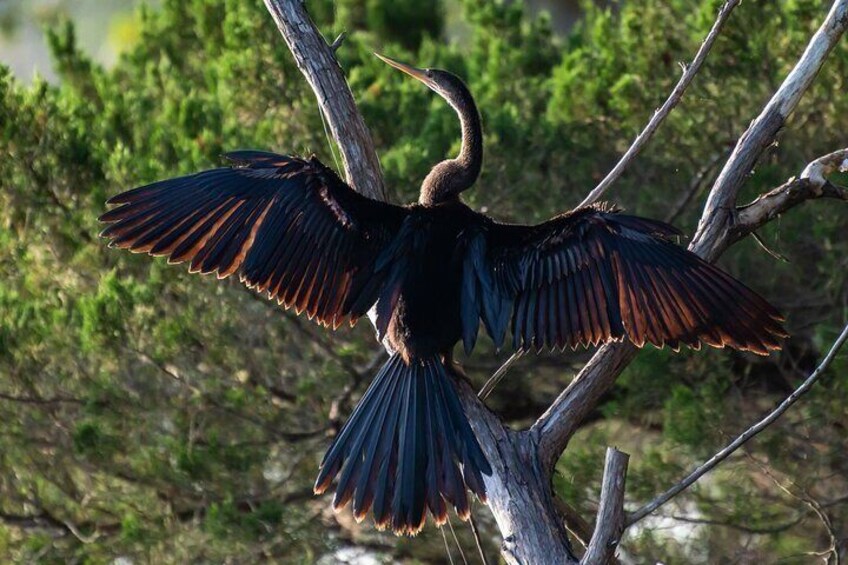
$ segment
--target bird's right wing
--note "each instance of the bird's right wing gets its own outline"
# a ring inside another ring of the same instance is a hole
[[[473,347],[480,319],[499,348],[503,342],[507,327],[511,326],[515,350],[586,346],[627,338],[640,347],[645,343],[676,348],[683,344],[698,348],[702,342],[718,347],[727,346],[762,354],[779,347],[779,338],[786,336],[778,311],[753,291],[718,268],[671,241],[678,231],[662,222],[621,214],[597,205],[564,214],[534,227],[493,223],[465,236],[462,306],[463,336],[467,350]]]
[[[379,255],[396,234],[407,214],[406,209],[360,196],[319,161],[255,151],[240,151],[225,155],[234,165],[155,183],[119,194],[107,202],[119,205],[99,218],[108,225],[101,235],[110,239],[112,246],[169,258],[172,263],[190,261],[190,272],[215,273],[221,279],[238,272],[241,282],[286,306],[308,314],[322,324],[337,327],[346,317],[352,324],[374,304],[381,289],[381,276],[374,271]]]

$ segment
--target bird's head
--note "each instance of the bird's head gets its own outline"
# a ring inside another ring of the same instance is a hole
[[[418,68],[392,59],[378,53],[373,53],[382,61],[423,83],[455,107],[469,97],[468,89],[459,77],[445,70],[426,68]]]

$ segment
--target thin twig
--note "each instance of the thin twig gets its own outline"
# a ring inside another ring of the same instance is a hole
[[[459,541],[451,521],[449,515],[447,521],[447,522],[453,538],[462,559],[464,565],[469,565],[461,545]]]
[[[612,170],[607,175],[587,196],[577,207],[581,207],[597,202],[608,189],[622,174],[656,132],[660,125],[680,101],[685,91],[699,71],[708,54],[720,33],[732,10],[739,4],[740,0],[729,0],[723,4],[711,29],[692,62],[689,66],[684,66],[684,71],[678,82],[665,102],[653,115],[647,124]]]
[[[481,562],[485,565],[490,565],[483,549],[481,537],[474,518],[473,512],[469,514],[469,522],[473,536],[475,540],[477,547],[479,553],[481,558]]]
[[[450,565],[454,565],[454,563],[450,550],[444,530],[444,526],[443,525],[438,528],[440,531],[442,536],[447,557]]]
[[[573,538],[577,540],[582,545],[584,549],[587,548],[592,534],[592,528],[576,509],[557,496],[554,499],[558,512],[562,515],[566,528]]]
[[[0,392],[0,400],[5,400],[13,402],[36,404],[55,404],[59,403],[82,404],[86,403],[82,399],[70,397],[60,396],[46,397],[18,395],[2,392]]]
[[[834,565],[839,565],[840,561],[838,549],[839,539],[830,517],[825,510],[823,505],[805,489],[790,479],[789,484],[801,493],[793,492],[792,488],[784,484],[774,473],[770,465],[759,460],[751,454],[746,452],[747,457],[757,465],[760,469],[772,482],[776,486],[789,497],[804,504],[816,515],[827,533],[830,543],[829,549],[815,553],[826,557],[824,563],[830,563],[829,557],[833,556]]]
[[[347,36],[347,31],[342,31],[330,45],[331,50],[336,53],[343,43]]]
[[[770,249],[760,236],[754,230],[750,234],[751,236],[759,246],[763,250],[769,255],[775,259],[782,262],[787,263],[789,262],[789,259],[785,256],[776,251]]]
[[[506,374],[509,368],[524,354],[524,350],[518,350],[511,355],[492,375],[483,386],[478,393],[478,397],[480,400],[484,400],[490,395],[493,390]]]
[[[740,447],[775,421],[815,384],[836,356],[839,350],[848,338],[848,326],[847,324],[822,362],[802,384],[776,408],[693,471],[685,478],[657,497],[628,516],[627,523],[628,527],[641,520],[685,490],[710,471]]]
[[[736,523],[726,520],[722,520],[702,518],[674,514],[668,515],[660,515],[665,518],[690,524],[712,526],[727,528],[754,535],[769,535],[782,533],[797,525],[806,518],[807,512],[799,512],[796,516],[786,522],[771,526],[751,526]]]

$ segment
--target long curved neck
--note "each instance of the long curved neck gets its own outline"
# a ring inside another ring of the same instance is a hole
[[[471,187],[480,175],[483,157],[483,136],[479,113],[471,95],[464,86],[444,96],[447,102],[454,108],[461,122],[462,142],[460,153],[456,158],[440,162],[430,172],[423,182],[419,202],[423,204],[434,204],[458,198],[461,192]]]

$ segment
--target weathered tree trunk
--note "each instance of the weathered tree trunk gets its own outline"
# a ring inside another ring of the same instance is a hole
[[[556,509],[550,484],[551,476],[540,460],[538,447],[530,431],[517,432],[510,430],[480,401],[467,383],[462,383],[460,394],[462,402],[477,437],[492,466],[493,474],[486,479],[489,506],[503,537],[502,553],[508,563],[576,563],[577,559],[572,550],[562,517]]]

